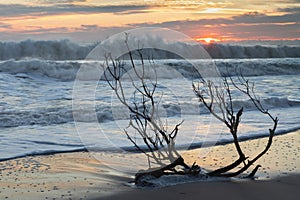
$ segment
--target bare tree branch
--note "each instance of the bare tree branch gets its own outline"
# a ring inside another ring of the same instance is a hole
[[[185,173],[197,173],[201,170],[197,165],[193,164],[192,168],[187,165],[176,149],[175,144],[179,129],[183,121],[175,125],[172,130],[168,131],[167,126],[163,124],[159,112],[159,105],[164,95],[157,90],[158,82],[154,62],[153,60],[149,60],[150,66],[146,66],[141,49],[136,50],[139,63],[135,60],[132,52],[129,47],[128,40],[128,35],[126,35],[125,44],[128,50],[131,73],[127,73],[132,87],[134,90],[132,98],[126,97],[125,88],[122,81],[122,77],[127,71],[124,68],[124,63],[114,59],[110,53],[105,56],[106,59],[102,66],[104,70],[104,78],[118,99],[130,112],[130,119],[128,127],[124,131],[127,137],[137,150],[147,155],[149,167],[151,163],[162,166],[158,169],[150,169],[148,174],[155,174],[155,176],[172,173],[177,174],[184,173],[174,168],[179,165],[190,171]],[[154,71],[154,78],[147,78],[149,69]],[[136,178],[140,177],[142,173],[137,173]],[[142,148],[141,141],[146,147],[146,149]],[[134,136],[129,132],[133,132],[137,135]]]
[[[275,133],[277,126],[278,122],[278,118],[271,115],[267,109],[265,109],[261,102],[259,97],[255,94],[255,84],[246,79],[241,73],[237,79],[239,80],[235,82],[231,76],[229,76],[229,80],[225,77],[223,77],[223,81],[224,87],[218,87],[210,80],[207,81],[203,79],[200,80],[197,86],[193,83],[193,89],[200,102],[205,106],[214,117],[225,124],[229,130],[233,138],[233,141],[239,157],[236,161],[226,166],[216,170],[209,172],[208,175],[214,176],[218,176],[231,177],[236,176],[246,171],[250,167],[262,156],[268,151],[272,143],[272,139]],[[273,123],[272,129],[269,129],[269,138],[264,150],[262,151],[252,159],[246,157],[240,145],[238,137],[238,130],[241,120],[243,113],[243,106],[236,111],[234,108],[234,100],[232,95],[232,91],[234,88],[251,100],[256,109],[263,114],[268,116]],[[240,169],[234,172],[229,172],[239,167],[243,162],[243,165]],[[252,171],[251,176],[255,174],[258,169],[258,167]]]

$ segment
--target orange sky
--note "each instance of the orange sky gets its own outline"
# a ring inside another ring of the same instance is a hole
[[[67,38],[72,40],[85,41],[98,41],[115,33],[133,28],[153,26],[168,28],[182,32],[200,41],[213,42],[244,40],[291,40],[300,39],[299,35],[300,31],[300,4],[298,0],[272,0],[268,1],[248,0],[226,0],[222,1],[208,0],[166,0],[162,1],[150,0],[116,0],[118,1],[108,0],[16,0],[12,1],[0,0],[0,40],[48,39],[62,39]]]

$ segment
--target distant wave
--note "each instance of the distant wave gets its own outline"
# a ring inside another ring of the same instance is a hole
[[[213,65],[215,65],[219,71],[221,75],[232,76],[238,75],[241,71],[244,76],[253,76],[276,75],[287,75],[300,74],[300,58],[278,58],[276,59],[216,59],[211,61],[199,60],[191,60],[192,64],[197,67],[201,74],[201,70],[205,71]],[[174,60],[168,61],[166,60],[163,64],[173,67],[177,71],[181,73],[184,77],[189,78],[198,78],[192,65],[186,61]]]
[[[211,44],[209,45],[205,45],[204,47],[213,59],[214,58],[218,58],[222,59],[227,58],[274,58],[295,57],[300,57],[300,47],[298,46],[264,46],[254,45],[256,46],[241,46],[226,44]]]
[[[91,123],[95,122],[95,114],[97,117],[97,121],[101,123],[116,120],[121,120],[128,119],[127,109],[121,105],[115,105],[112,107],[109,105],[97,105],[95,110],[90,110],[90,105],[83,106],[80,108],[65,107],[47,108],[41,108],[33,110],[20,111],[12,110],[4,110],[0,111],[0,127],[14,127],[23,126],[40,125],[44,126],[74,122],[74,115],[77,122],[84,122]],[[187,102],[183,102],[179,104],[172,103],[162,104],[165,113],[162,113],[168,117],[187,115],[199,115],[210,113],[196,101],[194,104]],[[260,101],[270,109],[281,108],[296,107],[300,107],[300,102],[289,100],[286,98],[281,98],[271,97]],[[234,101],[233,104],[236,109],[243,107],[245,111],[257,110],[250,100],[248,101]]]
[[[17,60],[25,58],[36,58],[50,60],[80,60],[85,58],[88,54],[96,45],[91,45],[81,46],[75,43],[70,42],[69,40],[53,41],[41,41],[25,40],[27,41],[15,42],[0,42],[0,60],[16,59]]]
[[[16,60],[13,59],[5,61],[0,61],[0,72],[3,72],[11,74],[24,74],[43,77],[47,77],[57,79],[63,81],[71,81],[75,79],[76,75],[77,72],[80,66],[80,63],[76,61],[72,62],[73,61],[62,61],[44,60],[36,59]]]
[[[0,42],[0,60],[14,59],[19,60],[25,58],[36,58],[50,60],[83,60],[88,54],[97,44],[81,45],[68,41],[70,40],[52,41],[41,41],[25,40],[27,41],[15,42]],[[203,46],[212,58],[218,58],[222,59],[231,58],[272,58],[295,57],[300,57],[300,46],[258,46],[260,45],[252,46],[225,44],[210,44]],[[154,49],[150,50],[146,50],[148,54],[152,56],[155,59],[178,59],[179,57],[171,53],[162,52],[161,50]],[[171,44],[178,49],[184,49],[181,43]]]
[[[283,58],[281,59],[219,59],[211,61],[201,60],[193,60],[191,64],[198,66],[200,71],[210,68],[214,64],[217,66],[220,73],[233,76],[237,73],[236,68],[241,69],[244,76],[282,75],[291,75],[300,74],[300,58]],[[94,69],[100,66],[103,61],[59,61],[35,59],[23,60],[12,60],[0,61],[0,72],[11,74],[25,74],[35,76],[53,78],[62,81],[71,81],[75,80],[78,71],[82,64],[89,69]],[[159,78],[171,79],[183,77],[190,78],[199,78],[199,75],[195,71],[194,67],[188,62],[184,60],[178,60],[175,59],[171,60],[156,60],[156,65]],[[94,73],[86,73],[85,77],[79,77],[83,80],[96,80],[99,78],[92,76]]]

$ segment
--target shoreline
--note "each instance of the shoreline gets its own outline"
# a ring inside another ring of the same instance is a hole
[[[119,172],[108,167],[96,160],[91,153],[85,152],[77,152],[38,156],[32,156],[4,161],[0,162],[0,199],[126,199],[127,198],[133,200],[135,195],[142,195],[143,199],[159,197],[186,199],[197,199],[200,197],[207,195],[215,196],[215,190],[220,190],[220,194],[223,192],[233,194],[232,199],[241,199],[242,195],[241,191],[237,193],[233,191],[240,190],[244,191],[245,195],[248,193],[260,195],[267,197],[267,193],[279,193],[273,198],[282,197],[281,193],[295,194],[299,194],[298,190],[300,179],[300,130],[286,134],[275,136],[270,151],[255,163],[263,166],[257,174],[261,178],[257,181],[246,181],[240,180],[200,182],[187,183],[156,189],[137,189],[129,186],[128,182],[132,180],[131,174],[123,172]],[[197,164],[206,169],[212,169],[224,165],[236,158],[233,149],[233,144],[227,144],[206,148],[196,149],[183,152],[184,159],[191,165],[197,159]],[[261,139],[248,140],[241,143],[243,147],[251,155],[255,154],[264,143],[267,138],[259,138]]]
[[[0,163],[3,162],[11,160],[20,159],[27,157],[46,156],[48,156],[58,154],[64,154],[82,152],[89,152],[88,148],[83,147],[82,148],[71,150],[51,151],[40,153],[31,153],[24,155],[18,155],[13,157],[1,158],[0,159]],[[219,146],[230,145],[228,144],[234,143],[232,139],[224,141],[218,142],[212,145],[208,144],[207,143],[205,147],[202,147],[203,143],[192,143],[187,149],[188,151],[203,148],[209,148]],[[239,138],[240,143],[241,142],[245,142],[259,139],[266,138],[270,135],[266,134],[267,135],[257,135],[253,137],[254,136],[246,136]],[[274,137],[293,133],[294,132],[299,132],[300,128],[295,128],[287,131],[282,131],[278,133],[275,134]],[[137,150],[133,150],[134,147],[125,147],[121,148],[127,151],[139,154],[140,152]],[[181,150],[186,148],[184,147],[180,147],[180,146],[176,149]],[[110,149],[103,149],[103,151],[107,151],[106,150],[110,151]],[[146,149],[142,149],[146,152],[149,151]],[[112,150],[115,151],[115,149]]]

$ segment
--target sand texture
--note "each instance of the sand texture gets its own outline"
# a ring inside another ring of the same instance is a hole
[[[103,196],[110,194],[115,191],[121,191],[120,185],[129,181],[129,180],[112,172],[92,157],[86,152],[76,153],[58,154],[46,156],[29,157],[7,161],[0,163],[0,199],[73,199],[86,199],[90,196],[95,196],[95,194],[99,194]]]

